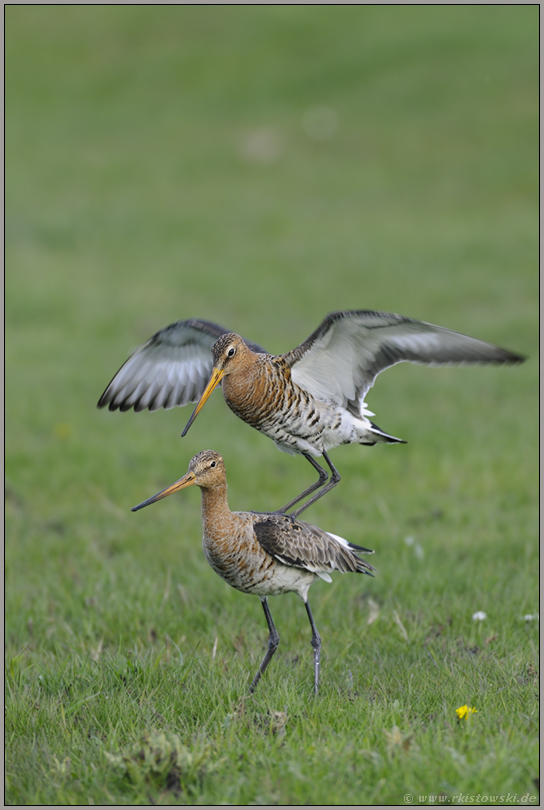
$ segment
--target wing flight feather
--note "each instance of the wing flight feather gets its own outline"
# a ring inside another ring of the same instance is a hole
[[[211,349],[217,338],[229,331],[223,327],[205,320],[191,319],[176,322],[159,331],[133,353],[114,376],[98,402],[99,409],[106,406],[111,410],[127,411],[131,408],[138,412],[148,408],[151,412],[161,408],[169,409],[199,400],[211,375],[212,369]],[[255,352],[266,352],[263,348],[249,340],[245,342]]]
[[[499,364],[523,362],[524,357],[488,343],[442,327],[388,313],[369,311],[342,311],[329,314],[309,338],[283,357],[290,366],[293,381],[316,397],[335,401],[345,407],[360,408],[377,375],[384,370],[400,362],[407,362],[434,366],[485,363]]]

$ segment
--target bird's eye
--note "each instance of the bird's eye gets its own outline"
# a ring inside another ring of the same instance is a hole
[[[210,464],[210,467],[214,467],[216,466],[216,462],[214,461],[213,460]]]
[[[231,357],[234,356],[236,350],[235,347],[231,346],[228,350],[227,353],[227,357]]]

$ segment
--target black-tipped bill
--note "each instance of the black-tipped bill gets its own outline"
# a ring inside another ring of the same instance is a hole
[[[199,401],[185,427],[181,435],[183,437],[185,436],[196,417],[213,391],[219,383],[224,375],[224,371],[214,368],[209,381]]]
[[[196,480],[194,473],[189,472],[176,482],[160,492],[141,503],[131,509],[134,512],[139,510],[186,487],[195,484]]]

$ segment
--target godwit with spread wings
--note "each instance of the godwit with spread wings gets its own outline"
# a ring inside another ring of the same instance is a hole
[[[397,443],[403,441],[383,431],[368,418],[374,416],[365,403],[365,397],[380,372],[402,361],[433,366],[464,364],[515,364],[525,360],[521,355],[448,329],[394,314],[370,311],[341,311],[329,314],[306,340],[290,352],[274,356],[267,353],[262,348],[215,324],[198,320],[177,322],[157,332],[127,360],[109,384],[98,403],[98,407],[109,406],[110,410],[170,408],[199,400],[184,430],[184,435],[216,386],[221,384],[226,403],[237,416],[272,439],[280,450],[293,454],[302,454],[318,472],[320,478],[277,512],[284,513],[311,494],[316,493],[293,513],[294,518],[338,483],[340,476],[327,453],[338,445],[352,443],[370,445],[380,442]],[[327,472],[315,459],[324,456],[331,472],[330,480]]]

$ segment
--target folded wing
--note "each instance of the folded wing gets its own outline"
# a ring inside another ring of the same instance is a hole
[[[328,533],[310,524],[300,521],[293,521],[290,516],[270,515],[254,522],[255,534],[261,546],[278,561],[286,565],[304,569],[320,576],[328,574],[332,571],[370,573],[375,569],[363,560],[359,558],[355,552],[372,553],[370,550],[350,543],[342,538]]]

